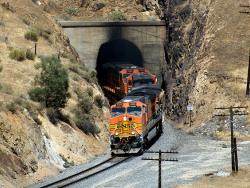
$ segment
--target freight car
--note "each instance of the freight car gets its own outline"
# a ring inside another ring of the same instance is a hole
[[[162,132],[162,105],[164,97],[163,91],[158,87],[154,85],[144,85],[133,88],[131,92],[124,98],[111,107],[111,117],[109,123],[110,140],[111,154],[137,153],[141,153],[146,147],[151,139],[157,135],[160,135]]]
[[[132,89],[134,87],[141,85],[149,84],[152,85],[156,85],[157,81],[157,77],[149,72],[147,69],[131,64],[125,63],[121,64],[121,62],[117,63],[118,62],[112,62],[108,63],[105,63],[102,68],[103,68],[102,73],[100,80],[102,88],[107,96],[116,102],[126,96]]]

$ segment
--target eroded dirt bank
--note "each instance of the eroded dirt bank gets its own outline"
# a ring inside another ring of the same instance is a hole
[[[0,75],[0,178],[0,187],[21,187],[35,182],[47,176],[58,174],[59,171],[71,166],[82,163],[106,150],[107,144],[107,122],[108,108],[107,104],[97,105],[94,99],[97,95],[104,102],[104,96],[95,79],[95,72],[84,67],[84,62],[79,62],[78,56],[61,30],[52,16],[44,11],[42,7],[29,0],[19,1],[8,1],[0,0],[0,64],[1,68]],[[51,109],[47,109],[42,105],[31,100],[28,94],[29,90],[34,87],[34,81],[40,70],[36,68],[41,61],[41,57],[54,55],[58,55],[60,49],[61,56],[61,62],[69,75],[69,90],[70,96],[65,108],[61,109],[61,114],[65,118],[59,117]],[[89,110],[86,115],[99,130],[98,134],[88,134],[81,130],[76,124],[76,115],[80,99],[84,93],[88,93],[89,97],[84,101],[89,105]],[[24,35],[31,30],[39,30],[39,34],[37,42],[37,56],[33,60],[25,58],[23,61],[17,61],[11,58],[10,54],[13,50],[18,49],[25,51],[29,49],[34,53],[34,46],[35,42],[27,39]]]

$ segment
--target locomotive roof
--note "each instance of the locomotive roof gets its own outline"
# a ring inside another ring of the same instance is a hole
[[[126,69],[139,68],[143,68],[138,66],[128,63],[130,62],[108,62],[110,63],[106,63],[102,66],[105,68],[112,68],[117,70]]]
[[[133,75],[133,79],[134,81],[138,80],[151,79],[151,77],[147,74],[135,74],[137,75]]]
[[[124,97],[121,101],[120,99],[120,102],[129,102],[140,101],[144,101],[145,97],[143,96],[128,96]]]
[[[158,86],[154,85],[150,84],[152,85],[144,85],[136,87],[134,87],[130,93],[129,92],[128,96],[147,96],[151,98],[152,99],[157,97],[157,95],[158,97],[161,91],[161,88]]]

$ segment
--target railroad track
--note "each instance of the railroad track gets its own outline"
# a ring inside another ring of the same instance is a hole
[[[133,157],[134,156],[127,156],[125,157],[112,157],[93,166],[89,168],[77,173],[64,178],[54,182],[48,184],[40,187],[41,188],[55,188],[64,187],[73,184],[91,177],[96,175],[107,170],[120,164]]]

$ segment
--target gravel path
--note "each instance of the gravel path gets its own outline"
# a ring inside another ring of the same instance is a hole
[[[201,176],[208,173],[221,171],[221,170],[230,172],[231,167],[230,142],[211,140],[207,137],[199,137],[185,134],[178,130],[173,129],[167,122],[164,126],[164,133],[149,150],[157,150],[161,149],[162,151],[176,149],[180,154],[163,154],[163,158],[178,158],[180,162],[162,162],[162,187],[172,187],[179,184],[188,183]],[[145,153],[141,156],[132,159],[106,172],[97,175],[90,179],[68,186],[71,188],[81,187],[96,188],[116,188],[120,187],[129,188],[139,187],[148,188],[152,188],[157,187],[158,179],[158,161],[149,161],[141,160],[142,157],[158,157],[158,155]],[[250,163],[250,142],[242,142],[238,144],[239,168]],[[109,156],[108,152],[107,154],[87,164],[79,166],[74,169],[69,169],[60,176],[64,176],[82,168],[86,168]]]

